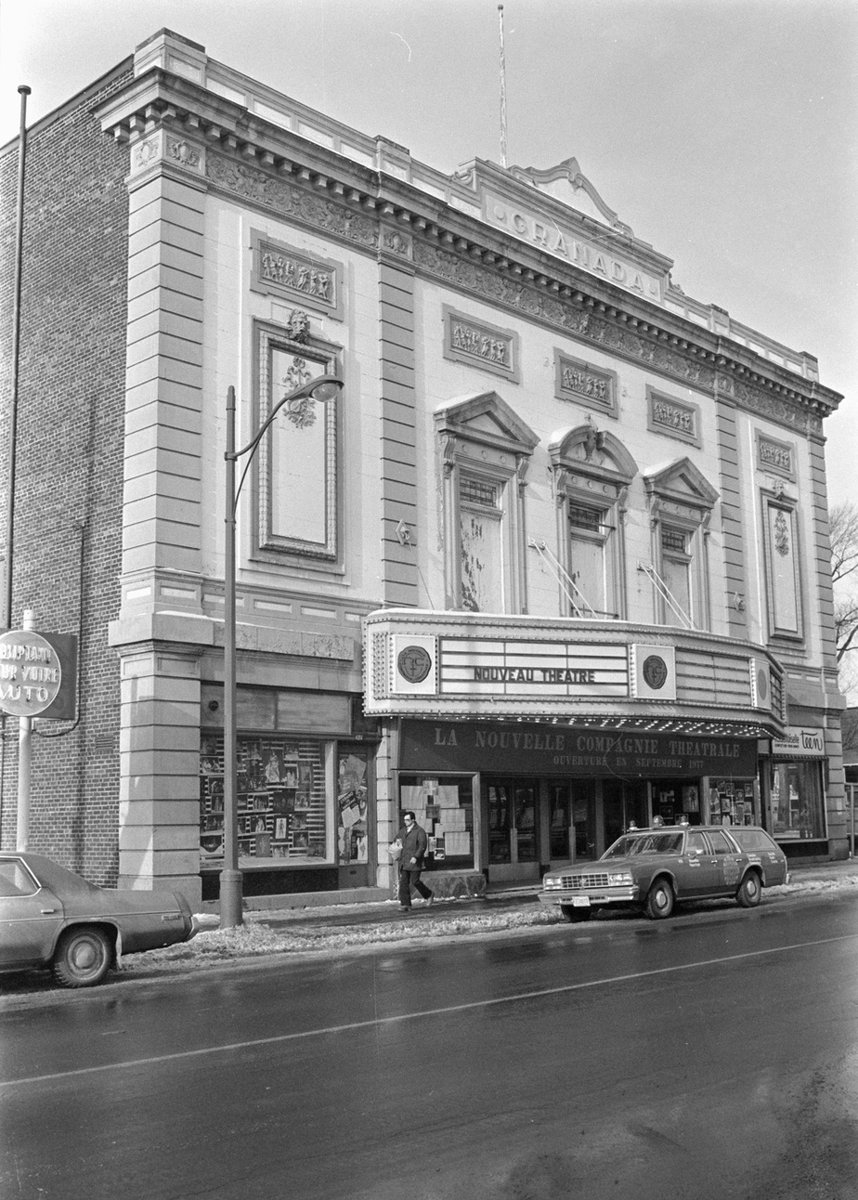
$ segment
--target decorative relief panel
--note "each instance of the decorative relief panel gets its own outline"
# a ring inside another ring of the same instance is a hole
[[[519,382],[518,349],[518,338],[514,332],[497,328],[457,312],[447,306],[443,306],[444,324],[444,358],[483,368],[515,382]]]
[[[307,396],[290,401],[262,439],[255,466],[259,509],[258,549],[310,563],[336,565],[339,557],[339,494],[341,415],[341,396],[324,399]],[[286,328],[260,324],[256,330],[257,374],[257,423],[261,428],[284,395],[302,387],[315,377],[337,370],[333,348],[305,335],[306,314],[296,313]]]
[[[257,231],[252,231],[252,255],[251,290],[264,294],[270,294],[322,310],[342,320],[341,283],[343,271],[342,265],[334,261],[315,257],[286,244],[272,239]]]
[[[381,249],[388,253],[403,259],[411,260],[413,252],[413,239],[398,229],[382,225],[380,243]]]
[[[797,541],[795,509],[764,496],[764,533],[766,553],[766,574],[769,628],[770,635],[776,637],[799,638],[803,636],[803,621],[801,597],[801,558]]]
[[[558,399],[578,402],[614,416],[617,414],[617,376],[615,372],[593,366],[587,362],[572,358],[555,349],[555,393]]]
[[[795,448],[793,444],[783,442],[758,432],[757,437],[757,465],[760,470],[774,473],[794,481],[796,477],[795,456]]]
[[[700,421],[700,411],[697,405],[668,396],[648,386],[647,391],[647,420],[649,429],[697,446],[701,446]]]
[[[174,137],[162,129],[132,146],[130,160],[132,174],[158,164],[171,163],[200,174],[204,173],[205,148],[187,139]]]

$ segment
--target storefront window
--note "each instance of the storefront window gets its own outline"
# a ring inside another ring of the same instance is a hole
[[[473,789],[471,776],[427,776],[401,775],[400,780],[400,811],[414,810],[417,823],[427,832],[429,862],[450,869],[474,869],[474,837]]]
[[[820,839],[826,837],[824,802],[821,772],[821,764],[817,761],[771,762],[771,802],[774,836],[779,840],[804,839]]]
[[[239,738],[237,744],[237,830],[239,861],[251,863],[267,860],[297,865],[328,858],[325,753],[327,743],[314,739],[276,737]],[[223,857],[224,792],[223,787],[223,737],[204,738],[201,755],[201,854],[204,861]]]
[[[747,825],[758,824],[758,822],[754,780],[711,779],[709,795],[709,822],[713,824],[736,825]]]
[[[340,748],[338,762],[338,861],[342,865],[368,862],[368,799],[367,782],[368,754],[364,748]]]

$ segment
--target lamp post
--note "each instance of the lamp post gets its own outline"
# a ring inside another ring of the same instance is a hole
[[[227,390],[225,470],[225,592],[224,615],[224,864],[220,876],[220,928],[230,928],[242,924],[242,876],[238,866],[236,774],[237,750],[236,706],[236,519],[238,500],[253,456],[266,432],[284,406],[308,397],[321,401],[330,400],[344,385],[335,375],[322,375],[287,393],[279,402],[248,444],[239,450],[235,450],[235,389],[231,386]],[[247,454],[248,458],[236,489],[235,480],[236,462]]]

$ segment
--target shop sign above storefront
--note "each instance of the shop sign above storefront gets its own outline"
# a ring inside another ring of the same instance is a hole
[[[749,738],[727,738],[588,729],[557,725],[534,725],[464,722],[403,721],[401,729],[400,763],[409,770],[514,771],[518,774],[556,774],[572,776],[615,776],[632,778],[656,775],[663,777],[714,776],[721,778],[753,778],[757,769],[757,740]]]
[[[782,758],[820,758],[825,757],[825,733],[823,729],[817,728],[787,727],[784,739],[772,739],[772,756]]]

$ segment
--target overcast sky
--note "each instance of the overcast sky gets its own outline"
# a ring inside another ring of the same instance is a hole
[[[855,230],[858,197],[858,0],[504,0],[508,163],[545,168],[573,156],[604,199],[640,238],[674,260],[673,281],[698,300],[726,308],[734,318],[792,347],[818,356],[822,382],[845,395],[840,411],[826,423],[830,498],[858,500],[858,259]],[[370,135],[380,133],[410,148],[414,157],[447,173],[474,157],[500,161],[498,0],[144,0],[0,0],[0,145],[18,134],[20,82],[29,84],[28,125],[39,119],[114,65],[162,26],[201,43],[211,56]]]

